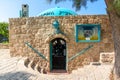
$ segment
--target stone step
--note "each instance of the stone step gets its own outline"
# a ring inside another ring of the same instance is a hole
[[[73,70],[72,73],[73,74],[77,73],[78,70]]]
[[[0,53],[10,53],[10,50],[8,49],[0,49]]]
[[[92,72],[96,70],[97,66],[88,65],[86,66],[82,67],[84,68],[78,68],[77,70],[73,70],[72,74],[74,75],[81,76],[88,75],[92,73]]]
[[[34,70],[40,73],[41,73],[41,69],[42,69],[37,63]]]
[[[16,64],[17,61],[14,61],[10,63],[7,63],[4,65],[0,67],[0,71],[1,70],[10,66],[14,64]]]
[[[79,71],[77,70],[73,73],[72,74],[72,75],[76,76],[80,75],[79,76],[87,75],[87,73],[83,70]]]
[[[95,80],[95,77],[94,72],[90,74],[85,76],[86,78],[87,76],[88,80]],[[102,80],[104,80],[103,78]],[[96,78],[96,80],[97,80],[97,79]]]
[[[98,66],[102,64],[99,62],[90,62],[90,65],[98,65]]]
[[[24,65],[25,61],[27,58],[25,57],[21,57],[23,58],[19,58],[18,64],[23,65]]]
[[[103,80],[103,75],[101,71],[99,71],[100,68],[99,67],[93,72],[97,75],[95,75],[96,80]]]
[[[21,58],[19,57],[11,57],[9,58],[0,60],[2,61],[6,61],[13,60],[17,60]]]
[[[42,70],[39,66],[38,68],[38,64],[35,64],[33,67],[33,61],[31,59],[31,61],[27,63],[27,66],[26,64],[26,60],[29,58],[23,58],[17,63],[23,67],[25,67],[31,71],[35,72],[33,73],[38,73],[38,74],[42,73]]]
[[[34,61],[32,60],[28,60],[28,58],[27,58],[25,59],[24,60],[24,64],[26,67],[38,72],[44,74],[46,74],[46,72],[43,66],[45,65],[41,66],[37,65],[39,64],[34,64]]]
[[[13,72],[17,70],[16,65],[17,64],[13,64],[0,70],[1,73],[0,74],[2,73],[3,74],[4,73]]]
[[[30,62],[29,58],[27,58],[23,60],[24,62],[24,64],[27,68]]]
[[[18,60],[18,58],[11,58],[13,59],[10,58],[8,59],[1,60],[0,65],[1,67],[1,65],[5,65]]]

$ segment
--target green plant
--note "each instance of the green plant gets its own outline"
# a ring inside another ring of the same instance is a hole
[[[120,16],[120,0],[114,0],[113,5],[114,8],[116,13],[118,13],[116,14]]]
[[[0,34],[6,37],[8,37],[8,23],[4,22],[0,22]]]
[[[5,42],[3,41],[7,42],[6,41],[8,42],[9,33],[8,28],[8,23],[4,22],[0,22],[0,42]]]
[[[1,43],[5,44],[9,44],[9,42],[7,41],[5,41]]]
[[[109,12],[113,12],[117,14],[119,17],[120,15],[120,0],[114,0],[106,3],[108,4],[106,5],[109,5],[107,9]]]

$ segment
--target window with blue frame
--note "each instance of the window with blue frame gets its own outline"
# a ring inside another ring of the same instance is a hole
[[[76,36],[76,42],[100,42],[100,37],[101,33],[100,26],[101,28],[100,24],[77,24],[75,28]]]

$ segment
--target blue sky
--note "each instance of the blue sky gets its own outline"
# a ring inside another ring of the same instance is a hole
[[[24,4],[28,4],[29,6],[29,16],[32,16],[30,17],[38,15],[39,13],[46,10],[50,8],[59,7],[66,8],[71,10],[74,11],[79,15],[89,15],[102,14],[106,14],[106,6],[104,0],[99,0],[93,3],[88,2],[86,10],[83,6],[81,9],[81,10],[76,12],[75,10],[76,9],[72,8],[71,4],[72,6],[72,2],[68,0],[66,2],[62,2],[56,5],[56,3],[55,5],[53,1],[51,4],[48,4],[46,0],[0,0],[0,22],[8,22],[9,20],[9,18],[15,18],[19,17],[19,12],[21,9],[21,5]]]

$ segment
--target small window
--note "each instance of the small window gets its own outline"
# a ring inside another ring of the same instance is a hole
[[[100,24],[77,24],[75,28],[76,36],[76,42],[100,42],[100,36],[101,32],[100,28]]]

